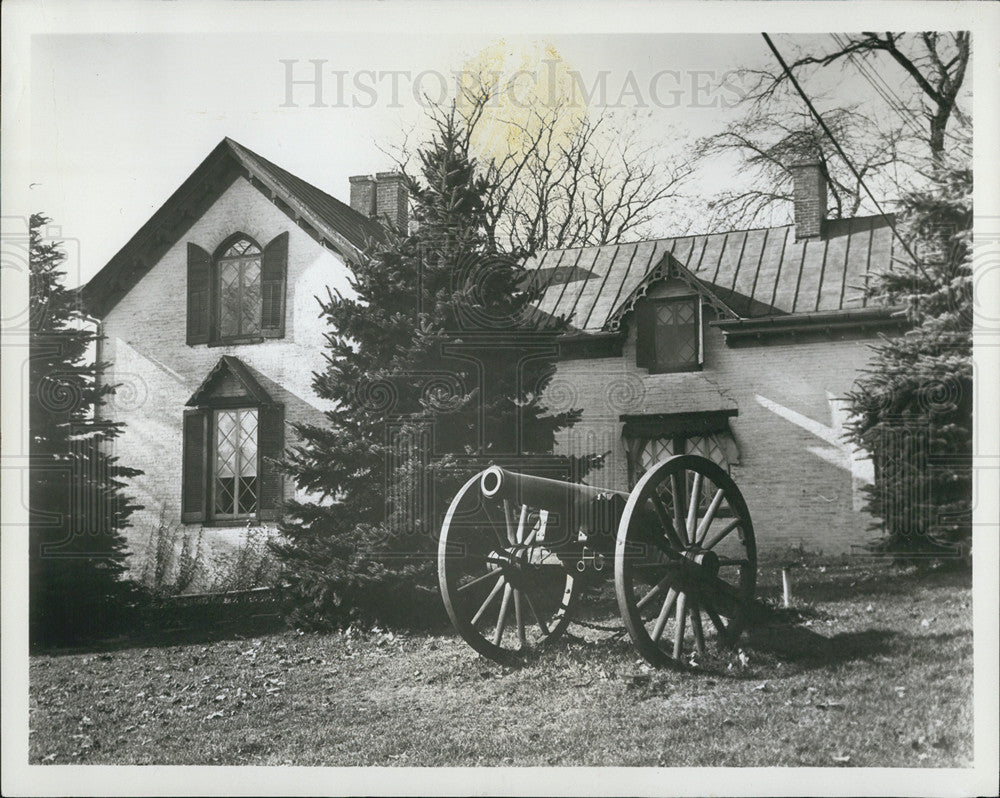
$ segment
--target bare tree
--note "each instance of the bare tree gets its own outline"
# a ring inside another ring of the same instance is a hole
[[[907,97],[900,97],[888,86],[888,99],[897,112],[927,121],[926,140],[933,161],[940,162],[945,149],[950,125],[953,121],[963,125],[969,122],[967,114],[959,105],[970,55],[970,35],[968,31],[949,32],[892,33],[864,32],[860,34],[831,36],[835,47],[824,53],[803,53],[788,65],[792,72],[811,67],[823,67],[846,60],[858,62],[858,58],[879,70],[884,66],[877,59],[889,59],[900,67],[907,77],[910,90]],[[756,72],[760,80],[748,96],[759,101],[768,99],[789,77],[784,73],[762,71]]]
[[[466,151],[476,160],[489,187],[485,195],[487,236],[493,247],[525,256],[546,249],[636,240],[649,235],[651,226],[665,211],[693,170],[693,159],[667,156],[659,146],[642,141],[635,128],[622,129],[609,115],[594,115],[566,100],[518,105],[518,113],[507,116],[494,114],[496,94],[506,92],[506,87],[491,85],[485,79],[466,82],[454,107],[463,122]],[[429,105],[431,121],[441,121],[453,108]],[[405,172],[409,154],[405,146],[396,148],[393,157]]]
[[[702,140],[698,148],[702,161],[708,163],[728,154],[734,155],[740,163],[739,178],[733,181],[734,187],[721,193],[708,204],[710,229],[741,227],[784,222],[793,198],[791,165],[804,160],[817,158],[824,168],[831,206],[828,212],[832,218],[847,218],[858,214],[865,197],[861,183],[835,151],[830,140],[805,109],[788,100],[775,98],[771,103],[750,102],[744,115],[721,132]],[[862,180],[890,185],[895,182],[894,165],[898,159],[903,130],[885,126],[854,109],[838,108],[824,115],[827,125],[847,151]]]

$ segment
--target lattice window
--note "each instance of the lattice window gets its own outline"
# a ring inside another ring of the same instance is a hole
[[[700,367],[701,355],[700,300],[696,297],[673,298],[644,300],[637,308],[638,325],[636,347],[637,366],[648,368],[652,373],[695,370]]]
[[[698,353],[698,339],[696,327],[697,310],[695,301],[661,302],[656,306],[655,338],[654,336],[655,362],[657,369],[668,369],[676,367],[696,365]]]
[[[654,464],[675,454],[674,440],[671,438],[653,438],[647,440],[642,448],[639,459],[640,473],[644,473]]]
[[[214,417],[215,441],[213,484],[214,492],[213,513],[216,518],[230,518],[249,517],[257,513],[258,493],[258,414],[256,409],[227,409],[215,411]]]
[[[700,436],[690,436],[686,442],[686,453],[697,454],[713,461],[726,470],[729,466],[729,461],[724,443],[719,433]]]
[[[219,332],[220,337],[228,338],[260,334],[262,307],[261,271],[261,249],[249,239],[241,238],[231,244],[218,262]]]
[[[705,435],[688,435],[680,433],[655,437],[626,439],[626,447],[628,462],[630,488],[634,486],[646,471],[658,462],[676,454],[696,454],[711,460],[728,471],[731,464],[728,452],[733,444],[732,439],[727,433],[713,433]]]

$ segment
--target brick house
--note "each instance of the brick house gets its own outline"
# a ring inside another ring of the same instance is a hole
[[[728,467],[748,499],[762,549],[786,543],[839,552],[868,538],[858,490],[870,476],[870,464],[840,443],[844,394],[868,359],[867,342],[898,323],[883,307],[867,307],[862,290],[866,274],[890,267],[893,237],[886,217],[825,221],[826,203],[818,165],[796,168],[796,221],[784,227],[543,252],[527,265],[544,291],[538,309],[571,318],[547,401],[551,407],[581,407],[584,420],[561,437],[562,452],[610,452],[592,483],[626,489],[648,464],[665,453],[698,451]],[[231,140],[225,138],[82,291],[87,308],[100,322],[105,339],[98,358],[112,363],[106,379],[122,387],[103,412],[127,425],[115,448],[124,463],[143,470],[130,489],[145,510],[134,515],[130,546],[139,555],[158,522],[200,529],[208,547],[231,546],[243,526],[274,523],[293,488],[266,460],[290,444],[289,421],[321,423],[325,403],[311,391],[312,373],[322,369],[325,326],[315,299],[330,290],[349,292],[350,269],[367,241],[382,234],[380,220],[406,227],[408,198],[399,174],[352,177],[349,206]]]
[[[83,301],[105,335],[98,358],[112,364],[105,379],[121,386],[103,412],[127,425],[114,447],[123,461],[145,472],[130,484],[130,491],[146,509],[134,515],[128,543],[140,561],[151,532],[161,522],[169,526],[195,525],[204,532],[207,559],[240,539],[239,527],[273,523],[294,489],[266,460],[291,442],[286,434],[289,421],[323,423],[324,402],[311,391],[312,372],[322,370],[325,326],[316,299],[329,291],[349,291],[350,266],[367,240],[383,233],[377,217],[405,226],[408,202],[400,175],[388,173],[351,179],[353,209],[228,138],[220,142],[184,183],[83,289]]]
[[[753,517],[761,554],[788,545],[839,554],[871,539],[871,517],[862,512],[864,486],[874,479],[871,461],[841,441],[847,415],[844,397],[870,356],[868,347],[877,334],[899,330],[903,322],[889,308],[869,305],[863,291],[868,275],[891,268],[894,237],[888,216],[826,220],[826,188],[818,162],[794,165],[794,224],[776,227],[543,252],[530,265],[543,292],[538,309],[571,320],[549,396],[552,409],[583,408],[583,420],[562,435],[561,448],[566,453],[608,452],[602,472],[588,475],[592,484],[629,489],[651,463],[666,455],[692,452],[707,456],[729,470],[744,494]]]

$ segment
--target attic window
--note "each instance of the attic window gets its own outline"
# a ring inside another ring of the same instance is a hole
[[[647,368],[651,374],[698,370],[702,364],[701,304],[698,296],[687,296],[656,299],[644,299],[636,307],[637,328],[636,349],[637,366]]]
[[[187,294],[187,341],[188,345],[255,343],[267,338],[280,338],[284,336],[286,279],[287,271],[288,233],[282,233],[262,248],[248,236],[237,232],[217,249],[214,257],[195,243],[188,243]]]

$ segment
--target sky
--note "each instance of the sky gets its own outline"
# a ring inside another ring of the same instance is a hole
[[[32,208],[44,211],[79,251],[79,267],[67,282],[84,281],[101,268],[224,136],[230,137],[345,201],[349,195],[348,176],[391,168],[390,152],[424,123],[426,102],[454,96],[452,73],[484,58],[509,76],[520,67],[536,73],[520,80],[542,86],[553,68],[548,61],[579,74],[576,97],[594,113],[600,107],[670,153],[690,152],[698,137],[718,131],[732,115],[737,92],[730,73],[743,65],[774,64],[760,35],[500,35],[283,33],[40,34],[31,39],[30,170]],[[707,193],[725,186],[733,165],[701,176],[697,190]],[[854,78],[842,89],[858,91],[860,82]],[[665,219],[663,233],[676,232]]]
[[[742,67],[777,67],[752,18],[738,20],[747,32],[713,33],[685,31],[675,6],[615,5],[634,13],[612,18],[606,12],[568,22],[559,4],[543,6],[550,21],[526,33],[524,16],[496,17],[502,6],[482,6],[483,26],[471,14],[408,17],[398,11],[417,6],[333,3],[224,4],[94,3],[85,6],[40,2],[50,14],[40,17],[15,85],[7,106],[27,133],[22,150],[6,145],[5,161],[16,160],[26,206],[49,215],[70,256],[67,285],[84,283],[115,254],[224,136],[228,136],[333,195],[349,199],[349,176],[392,168],[390,154],[404,141],[419,141],[426,128],[426,98],[448,101],[454,96],[454,73],[484,63],[509,77],[522,68],[533,74],[520,79],[542,89],[553,69],[575,74],[574,98],[586,104],[588,114],[609,114],[612,125],[658,147],[658,166],[696,153],[698,138],[720,131],[735,116],[739,85],[732,72]],[[654,235],[704,232],[699,206],[744,176],[735,160],[703,161],[681,198],[656,219]],[[878,114],[884,110],[858,71],[845,63],[813,84],[821,104],[866,103]],[[796,45],[831,47],[830,36],[825,32],[774,36],[789,57]],[[893,86],[904,81],[890,63],[883,74]],[[257,14],[230,15],[235,7],[253,6]],[[793,21],[792,6],[779,19]],[[385,7],[397,13],[376,16]]]

